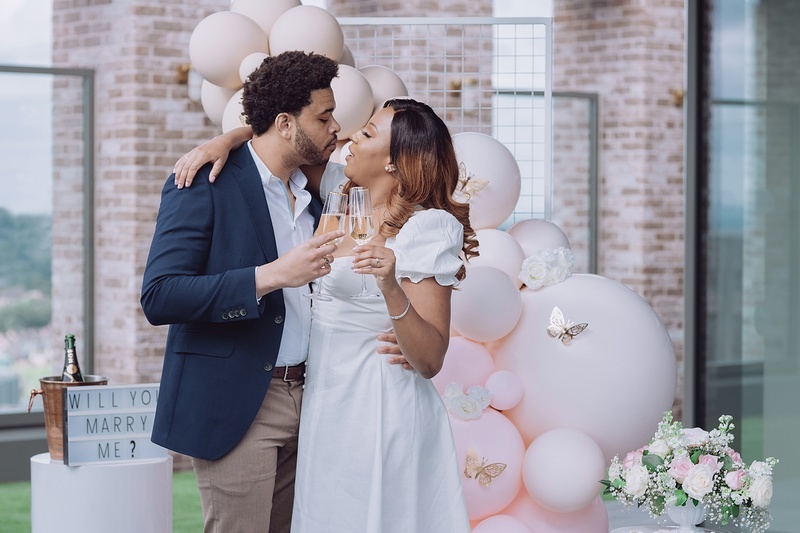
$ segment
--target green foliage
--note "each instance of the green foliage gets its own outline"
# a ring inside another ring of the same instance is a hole
[[[38,328],[46,326],[50,323],[52,314],[51,303],[49,299],[32,297],[28,296],[21,299],[12,304],[0,308],[0,331],[17,330],[28,328]]]
[[[645,451],[642,457],[642,464],[651,472],[656,472],[659,466],[664,464],[663,458],[658,455],[654,454],[650,454]]]
[[[48,215],[13,215],[6,209],[0,207],[0,288],[16,288],[40,291],[45,294],[49,294],[51,289],[52,227],[52,217]]]

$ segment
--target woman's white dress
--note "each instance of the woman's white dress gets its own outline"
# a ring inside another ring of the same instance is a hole
[[[298,460],[292,533],[469,533],[470,527],[463,498],[455,448],[445,407],[432,382],[411,371],[386,363],[387,355],[377,354],[377,334],[392,329],[384,299],[356,300],[348,298],[361,290],[361,278],[351,270],[352,258],[343,256],[334,260],[331,273],[324,278],[322,292],[334,301],[315,301],[300,429]],[[424,210],[412,215],[396,237],[387,240],[386,246],[395,250],[397,275],[415,282],[433,276],[440,285],[454,285],[459,267],[463,228],[453,216],[442,210]],[[366,275],[367,287],[377,293],[374,276]]]

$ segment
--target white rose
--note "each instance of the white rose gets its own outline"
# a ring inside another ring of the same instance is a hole
[[[762,508],[766,508],[770,504],[773,493],[773,485],[771,476],[764,476],[753,481],[749,488],[749,494],[754,506]]]
[[[647,489],[649,481],[647,468],[640,464],[639,465],[635,465],[628,470],[625,476],[625,492],[627,493],[635,499],[643,497]]]
[[[713,482],[714,471],[709,465],[701,463],[693,466],[688,472],[682,484],[684,491],[691,497],[701,502],[703,497],[713,490]]]
[[[480,408],[475,398],[465,396],[451,403],[451,413],[461,419],[464,420],[476,419],[480,417],[482,413],[482,408]]]
[[[522,266],[522,270],[519,275],[519,279],[527,286],[532,289],[538,289],[542,287],[548,272],[547,265],[537,257],[529,257],[524,260]]]
[[[649,453],[657,455],[665,459],[671,451],[669,444],[663,439],[657,439],[650,443],[647,448]]]
[[[697,427],[693,428],[687,428],[682,430],[682,435],[687,447],[699,446],[708,442],[709,438],[709,433],[701,428]]]

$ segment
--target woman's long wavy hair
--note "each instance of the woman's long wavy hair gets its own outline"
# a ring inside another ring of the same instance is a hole
[[[445,123],[428,105],[411,99],[389,99],[383,107],[391,107],[395,112],[391,125],[390,158],[396,170],[392,173],[396,180],[389,198],[385,206],[386,217],[380,229],[380,234],[389,237],[396,235],[418,206],[424,209],[434,208],[448,211],[463,225],[464,231],[462,254],[466,260],[478,255],[476,235],[469,222],[469,205],[452,200],[459,180],[459,167],[450,133]],[[456,276],[460,280],[465,277],[466,270],[463,266]]]

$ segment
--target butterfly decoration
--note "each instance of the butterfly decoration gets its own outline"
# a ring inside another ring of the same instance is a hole
[[[574,324],[573,322],[565,320],[562,312],[558,306],[555,306],[551,313],[550,320],[550,324],[547,328],[548,335],[554,338],[560,339],[564,345],[569,344],[573,338],[581,333],[588,327],[588,323],[584,323]]]
[[[465,477],[469,479],[476,479],[480,485],[487,487],[491,484],[492,480],[500,475],[505,470],[507,465],[504,463],[493,463],[487,464],[487,460],[483,458],[479,460],[477,453],[474,450],[468,449],[466,459],[466,466],[464,470]]]
[[[458,184],[453,196],[458,202],[467,203],[477,193],[483,189],[490,182],[487,180],[483,180],[475,178],[473,173],[469,172],[466,166],[463,162],[459,162],[459,173]]]

